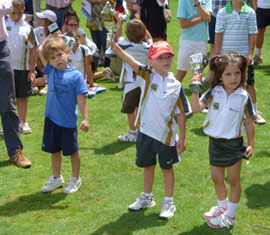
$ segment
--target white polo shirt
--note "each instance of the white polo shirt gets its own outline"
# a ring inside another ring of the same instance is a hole
[[[8,34],[8,38],[7,38],[10,50],[10,52],[12,64],[13,69],[18,70],[28,70],[30,69],[29,58],[29,49],[37,46],[37,41],[33,28],[26,22],[22,20],[15,24],[10,18],[7,18],[5,22],[6,23],[6,27]]]
[[[43,26],[39,26],[39,27],[34,28],[34,30],[39,46],[46,38],[44,30],[44,27]]]
[[[118,43],[123,50],[129,54],[137,61],[144,65],[148,65],[148,51],[151,44],[153,43],[152,40],[148,40],[148,41],[141,44],[137,43],[134,43],[127,40],[123,37],[122,36],[118,38]],[[135,82],[136,78],[137,77],[134,78],[133,74],[133,70],[127,63],[123,62],[122,70],[121,72],[120,79],[120,83],[130,83]]]
[[[244,135],[244,121],[247,117],[251,117],[255,114],[251,100],[251,99],[247,92],[243,88],[239,88],[234,91],[229,97],[221,84],[212,89],[210,89],[199,99],[204,103],[208,105],[208,112],[206,120],[204,122],[204,133],[214,138],[223,138],[227,139],[238,138]]]
[[[174,76],[171,72],[167,77],[163,77],[156,72],[141,66],[138,73],[137,81],[141,88],[141,93],[140,102],[135,123],[135,126],[140,129],[140,132],[153,138],[168,146],[175,146],[175,138],[177,131],[177,124],[173,115],[180,113],[187,113],[191,112],[189,103],[181,84]]]
[[[74,67],[81,72],[84,77],[85,75],[85,69],[84,58],[90,55],[91,55],[90,50],[87,46],[83,45],[80,45],[74,54],[73,50],[72,52],[71,50],[70,53],[68,60],[69,64]],[[85,56],[83,53],[82,48],[84,48],[84,50]]]

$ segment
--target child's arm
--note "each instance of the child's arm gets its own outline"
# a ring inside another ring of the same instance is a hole
[[[257,0],[254,0],[252,1],[253,5],[253,9],[256,11],[258,6],[257,5]]]
[[[39,47],[38,50],[38,55],[40,60],[44,67],[47,67],[45,66],[49,63],[48,62],[43,55],[43,51],[42,53],[44,44],[45,40],[46,41],[45,39]]]
[[[202,21],[210,22],[211,20],[211,13],[205,10],[203,6],[201,5],[203,4],[199,4],[197,7],[199,13],[202,19]],[[198,4],[199,0],[193,0],[194,4]]]
[[[80,129],[84,131],[84,132],[88,132],[89,128],[88,113],[87,109],[86,100],[84,94],[81,94],[77,96],[77,102],[79,107],[82,114],[82,121],[80,125]]]
[[[216,55],[220,55],[220,52],[223,35],[223,31],[222,33],[215,33],[215,47]]]
[[[248,145],[246,149],[246,155],[245,157],[249,158],[251,157],[253,153],[254,141],[254,136],[255,130],[254,119],[252,117],[248,117],[250,118],[245,119],[245,125],[248,142]]]
[[[178,124],[178,125],[180,132],[180,137],[177,143],[176,144],[176,148],[177,152],[181,152],[181,153],[185,151],[186,147],[186,141],[185,143],[186,133],[186,118],[185,113],[180,113],[176,114],[176,116]]]
[[[184,18],[179,18],[181,28],[183,29],[186,28],[193,26],[201,22],[202,21],[203,21],[201,16],[188,20]]]
[[[206,104],[200,101],[199,97],[199,93],[192,93],[192,97],[191,102],[192,112],[194,113],[198,113],[206,107]],[[191,81],[193,81],[191,82],[197,81],[201,82],[200,76],[196,74],[194,74]]]
[[[27,77],[29,82],[31,82],[31,85],[35,80],[35,74],[36,58],[36,48],[30,48],[29,51],[29,59],[30,69]]]
[[[110,42],[108,41],[107,45],[112,47],[112,50],[124,61],[131,66],[135,73],[138,73],[139,69],[140,63],[134,59],[131,55],[125,52],[118,44],[114,42]]]
[[[146,33],[145,40],[147,41],[148,40],[152,40],[153,42],[153,39],[149,31],[146,29]]]
[[[122,14],[120,13],[119,12],[116,16],[117,22],[119,23],[119,27],[118,25],[115,35],[115,41],[118,42],[118,40],[122,35],[122,29],[123,21],[121,17]]]
[[[248,60],[248,64],[249,66],[252,62],[253,58],[253,54],[256,40],[256,34],[249,34],[249,49]]]

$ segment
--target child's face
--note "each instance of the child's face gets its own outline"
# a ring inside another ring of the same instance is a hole
[[[22,7],[13,7],[10,13],[10,17],[13,22],[17,23],[22,19],[24,12],[24,8]]]
[[[231,64],[226,66],[221,78],[220,79],[223,83],[224,88],[227,92],[229,94],[233,93],[238,87],[240,85],[241,81],[241,71],[238,64]]]
[[[67,52],[63,51],[55,51],[57,52],[53,52],[49,57],[49,58],[48,62],[51,63],[49,64],[59,70],[65,70],[68,66],[68,60],[69,54],[67,50]]]
[[[158,71],[158,73],[163,76],[167,76],[168,74],[168,72],[172,65],[172,55],[168,53],[165,53],[154,59],[149,59],[149,65],[153,67],[157,73]]]
[[[74,48],[73,47],[73,52],[76,52],[78,48],[81,43],[80,42],[80,37],[76,37],[78,38],[75,38],[76,42],[76,44]]]
[[[67,27],[68,31],[74,31],[75,30],[76,31],[79,27],[79,26],[78,22],[74,19],[70,19],[67,23]]]

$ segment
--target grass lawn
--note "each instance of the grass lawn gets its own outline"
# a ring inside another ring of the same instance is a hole
[[[150,209],[134,213],[128,212],[127,208],[142,191],[142,169],[137,168],[134,163],[135,157],[135,144],[117,142],[117,136],[123,134],[128,130],[126,116],[120,113],[122,91],[116,88],[118,84],[102,79],[98,83],[106,87],[107,91],[92,99],[88,99],[87,103],[90,120],[90,130],[87,134],[79,130],[79,142],[82,161],[81,172],[82,186],[78,193],[71,195],[62,194],[63,189],[58,189],[50,194],[42,194],[40,190],[51,174],[50,155],[41,150],[45,105],[46,97],[34,96],[29,98],[27,118],[33,133],[29,135],[20,135],[25,147],[23,152],[32,162],[32,167],[28,169],[19,169],[9,162],[3,138],[0,135],[0,234],[270,234],[270,154],[269,143],[270,101],[269,97],[270,87],[270,57],[267,53],[270,49],[269,27],[266,32],[263,49],[264,63],[255,67],[255,73],[258,103],[259,110],[263,112],[263,116],[266,120],[266,125],[256,125],[256,133],[254,154],[248,166],[244,160],[242,168],[242,196],[237,212],[237,224],[231,229],[214,230],[207,226],[206,221],[202,219],[202,214],[212,206],[216,204],[216,197],[210,174],[208,151],[208,137],[202,132],[202,125],[206,114],[195,114],[187,118],[187,149],[182,156],[182,162],[174,166],[176,177],[174,199],[177,210],[174,217],[167,221],[158,220],[159,206],[164,198],[163,176],[158,166],[153,191],[157,205]],[[181,31],[176,15],[177,0],[170,1],[173,14],[173,21],[168,24],[168,39],[177,55],[178,49],[178,43]],[[63,158],[62,175],[67,183],[71,173],[71,167],[69,158]],[[191,73],[189,72],[183,83],[187,94],[190,100],[191,93],[188,88]],[[80,1],[76,0],[72,5],[80,13]],[[85,26],[85,17],[81,15],[81,27],[85,28],[89,36],[89,32]],[[171,70],[176,73],[176,56]],[[41,1],[44,9],[44,0]]]

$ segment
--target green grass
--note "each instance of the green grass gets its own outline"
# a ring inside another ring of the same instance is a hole
[[[64,195],[61,188],[50,194],[44,194],[39,191],[51,173],[50,156],[41,150],[45,103],[46,97],[34,96],[29,98],[28,121],[32,129],[33,134],[21,136],[24,146],[24,154],[31,160],[33,165],[30,169],[19,169],[8,161],[3,137],[0,137],[0,234],[270,234],[270,176],[269,172],[270,159],[269,138],[270,102],[269,98],[270,84],[270,55],[266,53],[270,50],[270,35],[267,29],[263,49],[264,64],[255,67],[255,74],[259,109],[268,123],[262,126],[256,125],[256,130],[254,154],[248,165],[243,161],[242,174],[242,195],[239,207],[237,211],[237,224],[231,229],[214,230],[207,227],[206,223],[202,218],[202,214],[217,202],[210,176],[208,150],[208,137],[203,134],[202,125],[206,116],[202,114],[193,115],[187,119],[187,149],[183,154],[181,163],[175,165],[175,171],[176,177],[174,199],[177,209],[174,217],[167,221],[158,221],[159,207],[164,197],[163,176],[158,166],[153,191],[157,205],[153,208],[135,213],[127,212],[127,206],[132,203],[142,190],[142,169],[137,168],[134,163],[136,150],[133,144],[117,142],[117,136],[125,133],[128,130],[126,116],[120,113],[122,92],[117,89],[118,85],[102,79],[98,82],[106,87],[107,91],[92,99],[87,100],[88,110],[90,118],[90,129],[89,133],[79,132],[79,143],[82,160],[81,175],[83,184],[79,192],[73,195]],[[176,16],[177,0],[170,1],[174,19],[168,26],[168,39],[176,53],[178,52],[178,43],[181,30]],[[72,173],[69,158],[63,158],[62,173],[66,182]],[[190,100],[190,94],[188,87],[191,73],[189,72],[185,79],[183,84]],[[81,1],[77,0],[72,6],[79,12]],[[81,25],[90,36],[89,32],[85,27],[84,17],[81,17]],[[176,57],[171,71],[176,72]]]

